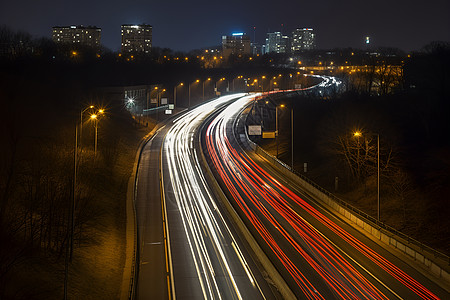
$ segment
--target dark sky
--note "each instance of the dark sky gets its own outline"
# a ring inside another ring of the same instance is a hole
[[[437,40],[450,41],[450,0],[380,0],[376,1],[362,0],[344,0],[340,1],[326,0],[316,1],[288,0],[236,0],[220,1],[192,0],[188,1],[178,0],[132,0],[128,1],[102,0],[33,0],[0,0],[0,23],[8,26],[14,30],[24,30],[37,37],[43,36],[51,37],[51,26],[80,25],[92,25],[102,28],[102,44],[113,50],[120,50],[120,24],[145,23],[153,26],[153,45],[184,51],[221,44],[221,35],[239,31],[247,32],[253,38],[253,27],[256,26],[256,41],[262,43],[268,31],[281,31],[286,34],[298,27],[313,27],[317,35],[318,48],[347,47],[363,47],[364,37],[370,35],[373,46],[387,46],[398,47],[404,50],[417,50],[431,41]]]

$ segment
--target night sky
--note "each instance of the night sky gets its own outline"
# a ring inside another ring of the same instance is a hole
[[[14,0],[0,0],[0,24],[6,25],[15,30],[24,30],[36,37],[51,37],[51,26],[80,25],[92,25],[102,28],[102,44],[113,50],[120,50],[120,24],[138,24],[145,23],[153,26],[153,45],[185,51],[221,44],[221,36],[233,32],[247,32],[253,40],[254,34],[252,27],[256,26],[256,42],[263,43],[267,31],[282,31],[289,34],[294,28],[313,27],[317,35],[318,48],[349,47],[364,47],[364,36],[371,36],[372,46],[388,46],[397,47],[407,51],[418,50],[427,43],[435,40],[450,41],[450,0],[411,1],[399,0],[381,0],[375,1],[353,0],[336,1],[328,0],[317,1],[285,0],[272,1],[264,0],[255,1],[243,0],[214,1],[196,0],[149,1],[139,0],[124,1],[52,0],[28,1]]]

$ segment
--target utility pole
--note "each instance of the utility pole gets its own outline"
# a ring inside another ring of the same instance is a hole
[[[380,220],[380,149],[379,134],[377,134],[377,174],[377,208],[378,206],[377,214],[377,218],[379,222]]]
[[[294,121],[293,116],[294,118],[293,109],[294,108],[291,108],[291,170],[294,171]]]

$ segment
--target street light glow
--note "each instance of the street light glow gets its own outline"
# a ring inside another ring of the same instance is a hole
[[[355,131],[353,135],[356,137],[358,137],[362,136],[362,133],[360,131],[356,131],[356,133]]]

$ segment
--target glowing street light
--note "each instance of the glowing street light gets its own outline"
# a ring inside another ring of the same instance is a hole
[[[284,104],[280,104],[282,105],[276,106],[276,132],[275,130],[276,136],[276,158],[278,158],[279,150],[278,133],[278,107],[283,108],[286,106]]]
[[[189,84],[188,93],[188,108],[190,108],[191,96],[191,85],[197,83],[198,83],[201,81],[198,79],[193,82]]]
[[[376,134],[377,138],[377,219],[379,223],[380,221],[380,149],[379,134]],[[353,136],[358,138],[362,136],[362,132],[358,131],[357,131],[353,133]]]
[[[178,86],[182,86],[184,85],[182,81],[181,83],[175,86],[174,89],[174,107],[176,107],[176,103],[177,91]]]
[[[83,123],[83,113],[90,109],[94,109],[94,107],[95,106],[91,105],[89,106],[84,109],[80,111],[80,148],[82,151],[82,131],[83,125],[82,127]]]
[[[95,129],[95,133],[94,150],[94,157],[96,157],[97,150],[98,134],[98,124],[99,116],[104,114],[104,110],[103,109],[99,109],[97,112],[97,113],[92,114],[90,117],[91,120],[94,121]]]
[[[207,80],[204,80],[203,83],[203,90],[202,99],[204,102],[205,98],[205,82],[210,81],[211,81],[211,78],[207,78]]]

